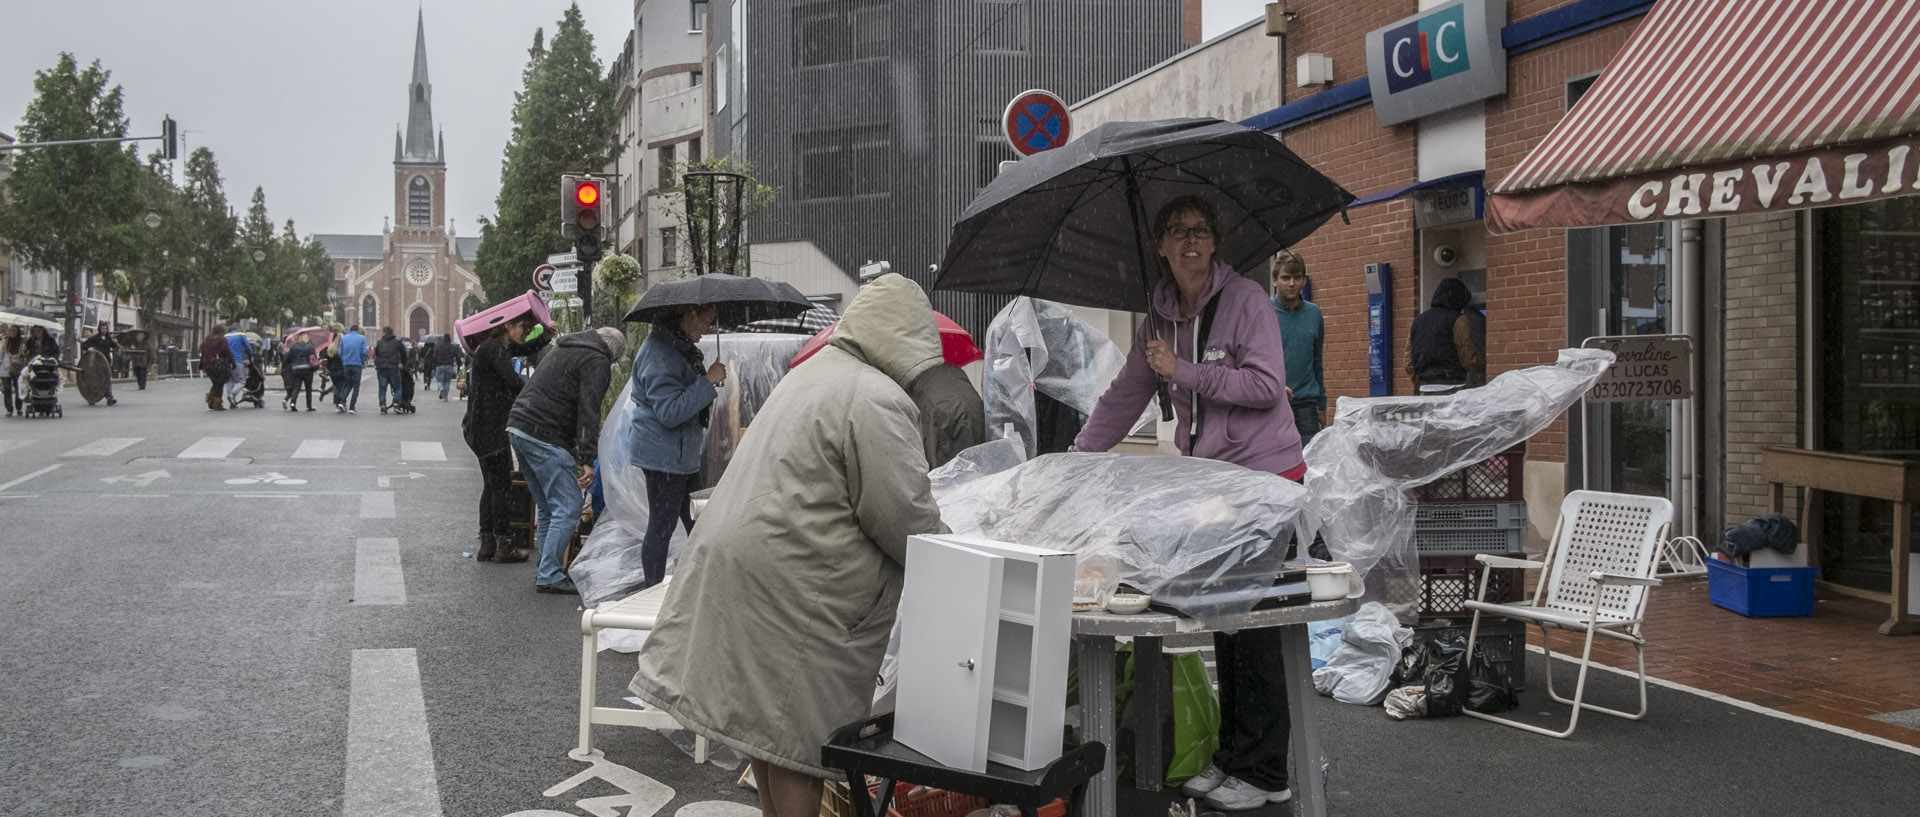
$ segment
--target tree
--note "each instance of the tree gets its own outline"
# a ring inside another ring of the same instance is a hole
[[[180,207],[185,235],[183,243],[187,255],[182,274],[183,285],[203,295],[216,298],[240,295],[231,285],[240,261],[237,223],[229,213],[217,164],[210,150],[202,146],[194,150],[187,160]],[[230,320],[233,316],[221,313],[220,318]]]
[[[139,257],[139,225],[140,164],[134,151],[109,143],[32,148],[16,153],[13,173],[7,181],[8,196],[0,198],[0,236],[22,262],[55,271],[70,288],[77,308],[81,275],[128,265]],[[126,137],[120,86],[108,87],[110,75],[97,60],[82,71],[71,54],[62,52],[53,68],[35,72],[35,99],[28,105],[18,133],[21,142],[33,142]],[[68,310],[64,346],[69,360],[77,353],[75,326],[77,309]]]
[[[695,255],[691,243],[694,237],[709,235],[710,226],[707,222],[708,203],[713,187],[680,183],[672,187],[657,187],[647,192],[648,197],[658,197],[665,203],[661,209],[668,215],[680,214],[690,251],[680,253],[678,267],[684,273],[695,273]],[[679,179],[692,172],[712,172],[737,174],[744,177],[738,226],[742,228],[776,199],[778,190],[759,182],[749,161],[731,156],[710,156],[704,158],[675,162],[672,177]],[[739,248],[736,263],[729,267],[724,257],[724,235],[713,243],[721,249],[723,256],[709,263],[707,270],[745,276],[751,276],[750,254],[744,245]],[[720,211],[728,203],[722,200],[720,208],[712,208],[722,219],[720,227],[723,234],[727,232],[724,216]],[[734,239],[745,242],[745,229],[733,230]],[[692,198],[692,212],[688,212],[688,199]]]
[[[497,302],[525,290],[527,275],[550,254],[567,250],[570,245],[559,230],[559,176],[604,167],[616,153],[615,84],[601,69],[577,4],[571,6],[559,22],[549,49],[540,30],[536,34],[513,110],[513,128],[505,151],[494,219],[482,221],[482,241],[476,260],[476,271],[491,302]]]
[[[184,290],[191,282],[191,225],[184,192],[173,181],[169,165],[156,154],[150,155],[141,186],[142,219],[147,212],[160,218],[159,227],[145,228],[140,254],[131,268],[132,286],[143,316],[148,316],[176,292]]]

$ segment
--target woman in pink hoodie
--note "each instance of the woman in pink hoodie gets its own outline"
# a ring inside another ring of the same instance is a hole
[[[1081,451],[1106,451],[1121,440],[1154,396],[1159,377],[1169,379],[1176,418],[1175,441],[1181,454],[1220,460],[1298,480],[1306,471],[1288,397],[1281,334],[1266,291],[1214,257],[1219,226],[1216,210],[1201,197],[1175,198],[1160,209],[1153,222],[1159,253],[1171,272],[1152,291],[1151,308],[1121,372],[1099,400],[1073,447]],[[1223,711],[1214,764],[1182,786],[1186,793],[1224,811],[1247,810],[1291,799],[1287,779],[1290,720],[1278,628],[1214,635]]]

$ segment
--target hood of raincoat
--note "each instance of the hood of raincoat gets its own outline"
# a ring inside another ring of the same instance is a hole
[[[935,316],[929,299],[919,285],[898,274],[889,274],[880,277],[863,287],[845,312],[829,343],[884,373],[906,390],[915,378],[942,362],[942,351]]]

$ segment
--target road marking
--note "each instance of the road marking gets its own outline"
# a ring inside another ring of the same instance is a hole
[[[201,439],[180,453],[177,458],[225,459],[240,443],[244,442],[244,438],[225,437],[207,437]]]
[[[343,817],[438,817],[443,814],[415,649],[359,649],[352,652],[350,698]]]
[[[62,464],[54,464],[11,481],[0,485],[0,492],[3,492],[15,486],[19,485],[37,477],[62,467]]]
[[[398,548],[398,540],[393,538],[363,538],[357,539],[353,605],[401,605],[406,603],[406,592]]]
[[[62,457],[76,457],[109,456],[123,449],[141,441],[146,438],[103,438],[75,448],[64,453]]]
[[[395,518],[395,512],[394,493],[390,491],[384,492],[361,492],[360,518],[364,519],[387,518]]]
[[[270,472],[265,474],[225,480],[225,484],[234,485],[266,484],[281,485],[299,485],[306,484],[308,480],[291,478],[277,472]]]
[[[0,439],[0,455],[12,450],[29,445],[34,441],[30,440]]]
[[[340,457],[344,444],[344,440],[310,439],[304,439],[291,457],[297,459],[335,459]]]
[[[422,478],[426,475],[415,472],[410,472],[406,474],[396,475],[383,475],[377,476],[377,483],[378,487],[385,488],[391,487],[391,481],[395,479],[415,479]]]
[[[155,470],[136,475],[121,475],[101,479],[102,482],[113,484],[128,482],[135,483],[137,487],[144,489],[159,479],[172,478],[165,470]]]
[[[282,493],[238,493],[230,495],[236,498],[263,498],[286,499],[296,499],[300,497],[300,494]]]
[[[401,460],[406,462],[419,461],[445,461],[446,458],[442,444],[437,442],[402,441],[401,446]]]
[[[168,494],[100,494],[104,498],[165,498],[171,496]]]

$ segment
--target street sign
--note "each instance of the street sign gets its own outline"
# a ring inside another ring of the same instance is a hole
[[[1604,349],[1614,352],[1617,360],[1598,380],[1587,395],[1587,401],[1597,403],[1684,399],[1692,398],[1693,348],[1691,338],[1685,335],[1648,335],[1644,336],[1608,336],[1588,338],[1583,347]]]
[[[577,292],[579,288],[579,281],[577,272],[569,270],[559,272],[551,276],[551,289],[557,293],[568,293]]]
[[[583,306],[583,299],[576,297],[567,299],[566,306],[575,308],[579,308]]]
[[[553,264],[545,264],[535,268],[533,275],[533,284],[534,288],[543,292],[552,290],[552,279],[557,270]]]
[[[1008,104],[1002,118],[1004,132],[1014,150],[1025,157],[1066,144],[1071,135],[1071,122],[1066,103],[1057,95],[1041,89],[1033,89],[1020,93]]]
[[[578,265],[578,259],[576,253],[569,252],[567,253],[554,254],[547,257],[547,263],[555,266]]]

